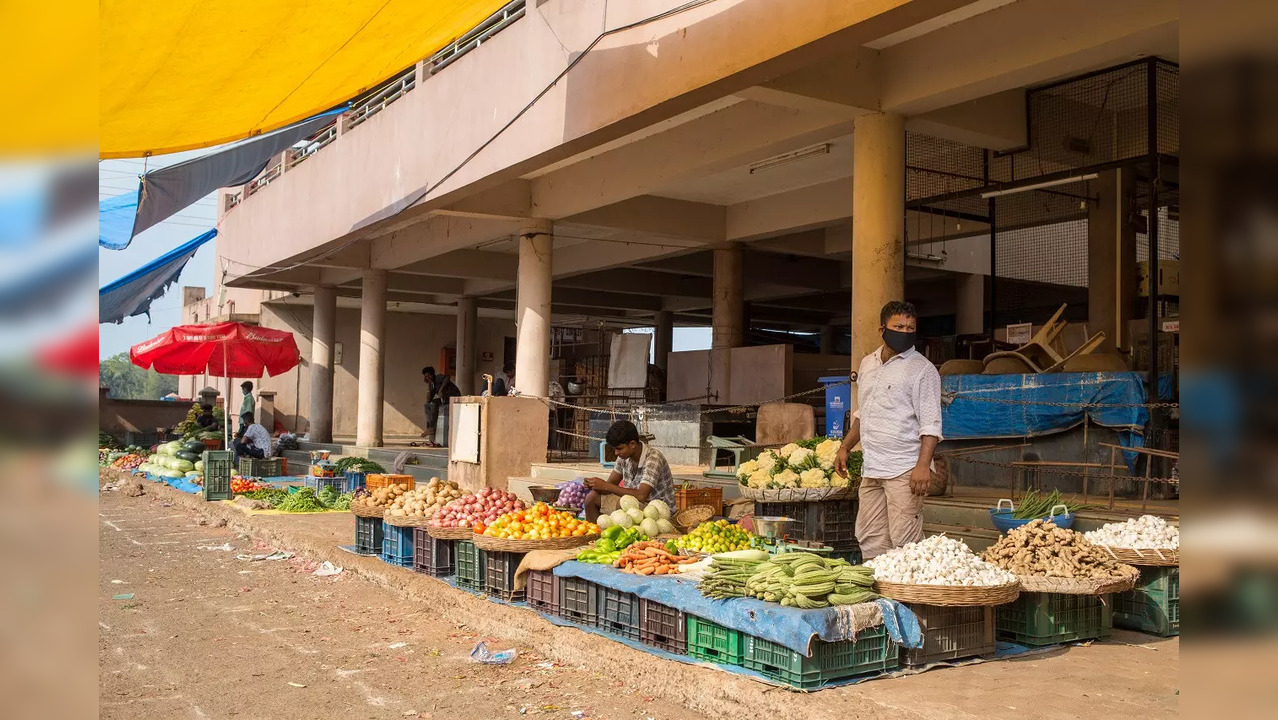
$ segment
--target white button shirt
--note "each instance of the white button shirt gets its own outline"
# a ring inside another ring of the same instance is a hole
[[[863,453],[862,477],[881,479],[895,478],[909,471],[917,464],[922,436],[929,435],[941,440],[941,385],[939,373],[929,360],[912,348],[882,363],[881,347],[864,358],[860,365],[857,379],[858,409],[854,416],[860,420],[860,435]]]

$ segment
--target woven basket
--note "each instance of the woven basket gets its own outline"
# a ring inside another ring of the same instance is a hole
[[[741,495],[756,502],[769,503],[815,502],[838,500],[855,497],[858,487],[854,484],[848,487],[761,489],[753,488],[743,485],[739,485]]]
[[[714,508],[708,505],[693,506],[679,511],[673,516],[673,524],[684,533],[707,520],[715,514]]]
[[[401,516],[393,516],[388,512],[383,516],[383,520],[387,523],[399,527],[426,527],[432,518],[425,518]]]
[[[1121,563],[1136,566],[1151,566],[1174,567],[1179,565],[1179,549],[1137,549],[1100,545],[1100,547]]]
[[[1110,593],[1127,591],[1133,589],[1140,575],[1139,570],[1129,565],[1123,565],[1125,575],[1120,578],[1087,579],[1050,577],[1031,575],[1018,575],[1022,590],[1026,592],[1038,592],[1079,595],[1101,595]]]
[[[496,552],[511,552],[524,553],[539,550],[556,550],[569,549],[585,545],[599,538],[598,534],[541,540],[518,540],[493,537],[480,534],[473,533],[471,538],[476,546],[484,550]]]
[[[470,540],[474,535],[473,529],[467,527],[443,527],[438,525],[426,524],[424,526],[428,535],[435,539],[446,540]]]
[[[383,518],[385,513],[386,508],[378,506],[370,506],[362,504],[351,503],[350,507],[350,511],[357,516],[369,518]]]
[[[875,588],[881,595],[897,601],[937,606],[993,606],[1013,602],[1018,596],[1022,586],[1018,581],[998,586],[952,586],[909,584],[901,584],[882,581],[876,581]]]

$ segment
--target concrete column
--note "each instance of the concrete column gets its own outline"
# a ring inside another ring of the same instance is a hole
[[[710,352],[710,397],[707,401],[713,404],[727,404],[732,402],[730,397],[731,377],[731,349],[744,345],[744,307],[743,252],[741,244],[733,243],[724,248],[715,248],[713,258],[712,314],[712,344]]]
[[[477,307],[475,299],[464,297],[459,299],[457,309],[456,361],[457,365],[455,382],[463,395],[477,395],[476,386],[477,351],[476,345]]]
[[[1092,183],[1096,199],[1088,202],[1088,335],[1103,330],[1107,338],[1097,351],[1110,352],[1130,349],[1129,329],[1136,300],[1136,245],[1135,228],[1128,220],[1134,211],[1135,173],[1131,170],[1116,169],[1103,173]]]
[[[672,350],[673,334],[673,312],[663,310],[655,313],[654,338],[654,364],[664,372],[668,369],[668,356]]]
[[[258,422],[264,426],[269,432],[273,433],[275,425],[275,391],[258,391]]]
[[[819,349],[821,354],[831,355],[837,353],[837,345],[838,337],[837,328],[831,324],[821,327],[819,343]]]
[[[379,269],[363,270],[362,285],[357,417],[357,445],[365,447],[380,447],[383,443],[384,363],[387,271]]]
[[[515,386],[525,394],[547,397],[549,391],[551,296],[552,284],[553,226],[551,220],[531,220],[518,230],[519,254],[516,319],[517,327],[516,371]]]
[[[979,274],[963,274],[956,277],[956,334],[962,335],[983,333],[985,328],[984,319],[984,276]]]
[[[853,196],[852,201],[852,321],[851,331],[852,369],[856,370],[862,358],[881,345],[879,314],[885,302],[904,299],[904,188],[905,142],[904,121],[901,115],[879,113],[861,116],[854,120]]]
[[[310,367],[310,397],[308,434],[312,442],[328,443],[332,441],[336,302],[336,287],[323,285],[314,287],[313,333]]]

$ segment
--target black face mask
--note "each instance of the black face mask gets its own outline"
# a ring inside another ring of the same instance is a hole
[[[884,329],[883,334],[883,338],[886,346],[897,353],[901,353],[915,346],[916,332],[905,332],[888,329]]]

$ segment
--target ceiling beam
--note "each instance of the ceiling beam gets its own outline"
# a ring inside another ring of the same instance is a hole
[[[674,199],[649,195],[643,195],[626,199],[616,203],[574,215],[565,219],[566,223],[627,230],[641,233],[699,239],[709,242],[722,242],[725,238],[726,209],[722,206]]]

